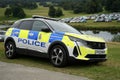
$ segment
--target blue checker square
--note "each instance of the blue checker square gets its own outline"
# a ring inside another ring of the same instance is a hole
[[[18,37],[20,32],[20,29],[13,29],[12,32],[11,36]]]
[[[37,40],[39,32],[37,31],[29,31],[28,38],[29,39]]]

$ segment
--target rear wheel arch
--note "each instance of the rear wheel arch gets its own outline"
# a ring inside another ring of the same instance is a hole
[[[14,39],[10,37],[8,37],[5,41],[4,46],[5,46],[7,42],[13,42],[15,45],[16,46]]]
[[[5,54],[8,59],[13,59],[17,57],[16,49],[16,45],[14,39],[10,37],[6,39],[5,42],[4,46],[5,48]]]

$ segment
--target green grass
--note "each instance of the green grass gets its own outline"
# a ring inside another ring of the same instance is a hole
[[[40,6],[36,9],[30,10],[28,9],[24,9],[24,10],[27,15],[27,17],[31,17],[33,15],[39,15],[44,16],[48,16],[48,12],[49,8],[47,7]],[[72,10],[64,10],[63,8],[63,13],[64,15],[59,18],[63,18],[68,17],[68,18],[71,17],[81,16],[86,15],[91,15],[89,14],[82,13],[78,14],[74,14]]]
[[[61,72],[74,75],[87,77],[91,79],[98,80],[119,80],[120,78],[120,53],[119,55],[120,49],[120,43],[108,43],[108,49],[109,47],[108,51],[109,55],[108,53],[108,60],[106,62],[98,64],[93,64],[87,63],[85,64],[80,62],[80,63],[75,64],[75,63],[64,68],[56,68],[51,65],[48,59],[44,59],[33,57],[25,56],[21,56],[16,59],[10,60],[5,57],[4,52],[3,43],[0,43],[0,61],[8,62],[10,63],[23,64],[21,65],[36,67],[45,69],[53,71]]]
[[[4,16],[4,14],[5,8],[0,8],[0,18]]]
[[[36,9],[31,10],[29,9],[24,9],[24,10],[27,15],[27,17],[32,17],[32,15],[39,15],[44,16],[48,16],[48,7],[44,7],[40,6]]]

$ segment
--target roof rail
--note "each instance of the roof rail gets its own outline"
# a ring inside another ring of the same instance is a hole
[[[32,18],[39,18],[48,20],[59,21],[59,19],[53,18],[42,16],[37,15],[33,15]]]

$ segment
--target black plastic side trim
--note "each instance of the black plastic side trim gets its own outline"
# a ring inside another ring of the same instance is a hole
[[[90,60],[88,61],[93,62],[103,62],[107,60],[107,58],[90,58]]]
[[[37,51],[25,49],[19,48],[17,48],[17,53],[20,54],[33,56],[38,57],[45,58],[49,58],[48,54],[46,53],[42,53]]]

